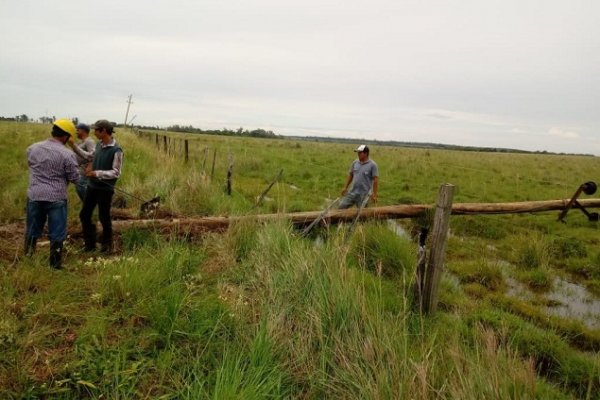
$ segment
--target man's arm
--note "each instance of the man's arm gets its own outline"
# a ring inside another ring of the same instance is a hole
[[[70,158],[69,156],[65,161],[65,172],[67,180],[72,183],[77,184],[80,179],[80,175],[78,165],[74,155],[72,153]]]
[[[73,150],[77,155],[88,161],[92,161],[94,156],[95,150],[95,148],[88,152],[79,147],[74,141],[72,137],[68,140],[68,144]]]
[[[348,188],[351,183],[353,179],[353,177],[352,173],[350,173],[347,178],[344,188],[342,191],[342,196],[344,196],[347,194]]]
[[[111,170],[91,170],[85,173],[88,176],[95,177],[99,179],[116,179],[120,178],[123,161],[123,151],[117,151],[114,156]]]
[[[377,203],[378,195],[378,176],[374,176],[376,177],[373,177],[373,183],[371,199],[373,200],[373,202]]]

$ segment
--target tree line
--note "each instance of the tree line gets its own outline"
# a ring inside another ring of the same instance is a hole
[[[200,128],[196,128],[191,125],[184,126],[176,124],[163,129],[157,126],[146,126],[136,125],[135,128],[146,130],[164,130],[172,132],[184,133],[203,134],[213,135],[234,136],[264,138],[283,138],[283,136],[275,134],[272,130],[259,129],[249,130],[241,127],[236,130],[225,128],[218,130],[205,130]]]

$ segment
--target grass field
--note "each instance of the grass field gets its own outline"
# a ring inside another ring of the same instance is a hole
[[[385,223],[365,223],[356,229],[349,244],[343,240],[346,227],[331,227],[315,233],[321,239],[301,238],[285,220],[263,225],[237,224],[224,233],[192,238],[131,230],[121,234],[119,255],[89,258],[78,252],[79,243],[69,243],[63,272],[46,267],[47,248],[41,247],[33,258],[14,258],[16,243],[20,245],[28,176],[24,149],[49,135],[49,125],[0,123],[1,178],[0,243],[5,249],[0,260],[0,398],[34,398],[295,399],[490,398],[537,399],[600,398],[600,227],[575,209],[569,213],[566,225],[556,222],[557,212],[527,215],[452,216],[438,314],[424,317],[413,310],[411,294],[417,246],[408,237],[396,235]],[[125,151],[125,165],[118,187],[144,200],[160,194],[163,207],[181,216],[318,210],[340,195],[348,166],[355,156],[350,145],[286,140],[171,134],[173,147],[181,151],[180,138],[190,139],[190,162],[185,164],[182,156],[166,155],[153,140],[119,129],[115,136]],[[371,156],[380,166],[380,204],[434,203],[441,182],[456,184],[455,202],[499,202],[569,198],[582,182],[599,179],[600,165],[597,157],[464,152],[372,146]],[[261,206],[254,208],[254,201],[281,169],[285,172]],[[233,196],[224,194],[226,169],[233,159]],[[69,188],[70,223],[77,224],[78,198]],[[426,221],[401,221],[406,232]],[[139,201],[127,198],[130,210],[139,208]],[[210,179],[214,150],[217,154],[214,178]]]

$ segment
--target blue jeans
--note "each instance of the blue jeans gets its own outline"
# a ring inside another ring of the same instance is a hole
[[[81,174],[81,178],[75,186],[76,192],[81,201],[83,202],[89,180],[85,175]]]
[[[38,238],[42,236],[44,226],[47,219],[48,225],[49,239],[53,242],[61,242],[65,240],[67,235],[67,200],[61,200],[52,202],[46,201],[33,201],[28,198],[27,207],[27,216],[26,237],[34,238]]]

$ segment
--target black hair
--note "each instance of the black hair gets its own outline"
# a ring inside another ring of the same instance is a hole
[[[53,125],[51,134],[52,134],[53,137],[58,137],[71,136],[70,134],[66,132],[56,125]]]

